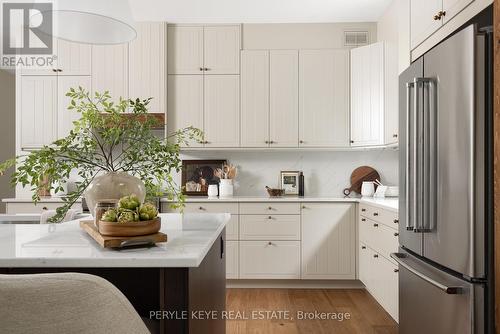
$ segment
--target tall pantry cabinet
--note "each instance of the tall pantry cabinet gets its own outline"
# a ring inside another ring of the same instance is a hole
[[[240,103],[240,52],[241,46],[239,25],[217,25],[191,26],[173,25],[168,27],[168,47],[170,51],[168,59],[168,133],[190,126],[194,126],[204,131],[205,137],[201,142],[191,143],[190,147],[238,147],[240,143],[240,115],[239,111]]]

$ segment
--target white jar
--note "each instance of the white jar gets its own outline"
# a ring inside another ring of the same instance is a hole
[[[374,183],[369,181],[369,182],[366,181],[362,183],[361,191],[361,195],[364,197],[371,197],[373,196],[375,191],[374,187]]]
[[[232,197],[233,195],[233,186],[232,179],[221,179],[220,181],[219,192],[219,196],[222,197]]]
[[[218,185],[216,184],[210,184],[208,187],[207,193],[208,197],[217,197],[218,195]]]

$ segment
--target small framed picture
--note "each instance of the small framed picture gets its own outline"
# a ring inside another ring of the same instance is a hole
[[[298,197],[299,191],[299,171],[281,171],[281,175],[280,177],[281,183],[281,189],[283,189],[285,195],[297,195]]]
[[[218,169],[222,170],[224,165],[227,164],[227,160],[182,160],[182,186],[184,195],[197,196],[207,196],[207,192],[209,184],[218,184],[220,180],[217,171]]]

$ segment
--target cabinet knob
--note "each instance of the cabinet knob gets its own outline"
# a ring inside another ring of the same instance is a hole
[[[366,209],[364,208],[361,209],[362,212],[366,212]]]
[[[399,220],[398,219],[394,219],[393,223],[398,224],[399,224]]]
[[[361,249],[366,249],[366,246],[362,246]]]
[[[52,69],[53,72],[57,72],[57,69]]]
[[[373,227],[378,227],[380,225],[376,223],[375,224],[374,222]]]
[[[367,220],[364,218],[361,219],[362,223],[363,222]]]
[[[396,237],[399,236],[399,233],[395,232],[397,233],[394,233],[395,238]]]
[[[58,72],[62,72],[64,70],[60,69],[57,69]]]
[[[304,144],[304,141],[303,140],[299,140],[300,145],[301,144]]]
[[[49,209],[45,206],[41,208],[43,209],[41,210],[47,210]]]
[[[268,210],[272,210],[274,209],[270,206],[269,205]]]
[[[375,213],[374,211],[373,216],[378,216],[379,215],[376,211]]]
[[[378,258],[379,257],[378,254],[374,254],[373,256],[374,258]]]
[[[274,243],[270,242],[268,242],[268,246],[271,246],[276,245]]]
[[[269,143],[272,144],[276,143],[275,142],[271,140]]]
[[[306,209],[308,208],[304,205],[303,204],[302,209]]]
[[[272,220],[272,216],[268,216],[268,220]]]
[[[399,269],[394,269],[394,271],[393,269],[394,273],[398,273],[399,271]]]
[[[265,144],[269,144],[270,143],[267,139],[265,142]]]
[[[204,71],[209,71],[211,69],[209,68],[204,68]]]
[[[203,67],[200,67],[199,70],[202,71],[204,70]]]
[[[350,140],[351,145],[353,142],[354,144],[354,140]]]
[[[209,144],[209,141],[203,141],[203,144]]]
[[[392,136],[393,138],[397,138],[398,136],[398,134],[393,134]]]
[[[200,210],[204,211],[206,209],[204,207],[200,206],[199,209]]]

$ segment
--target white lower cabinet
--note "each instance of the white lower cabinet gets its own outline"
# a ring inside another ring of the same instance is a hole
[[[300,279],[300,241],[240,241],[239,257],[240,267],[240,273],[239,277],[242,279]]]
[[[359,257],[358,267],[359,279],[370,293],[393,318],[398,322],[398,266],[390,257],[390,253],[398,252],[398,239],[397,214],[391,211],[361,204],[359,215],[359,246],[358,251]]]
[[[238,241],[228,240],[226,242],[226,279],[239,279],[239,248]],[[227,229],[226,231],[226,238],[227,236]]]
[[[355,210],[355,204],[351,203],[307,203],[302,206],[302,279],[356,279]]]

